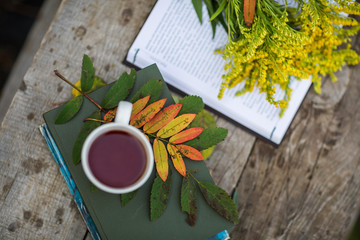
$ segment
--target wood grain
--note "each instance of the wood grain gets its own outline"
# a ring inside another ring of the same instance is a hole
[[[155,1],[62,1],[54,19],[42,42],[41,46],[23,80],[22,86],[16,93],[8,112],[4,118],[0,131],[0,239],[83,239],[87,232],[86,227],[74,203],[67,187],[37,127],[43,123],[42,114],[53,108],[53,103],[61,102],[70,98],[72,89],[53,75],[53,70],[57,69],[71,81],[76,82],[80,77],[81,56],[85,53],[93,58],[97,74],[103,77],[108,83],[114,81],[120,73],[129,69],[121,64],[128,49],[151,9]]]
[[[61,0],[46,0],[43,4],[38,14],[35,22],[31,29],[11,71],[0,94],[0,122],[1,122],[6,113],[15,94],[18,89],[22,83],[23,77],[32,62],[34,56],[38,49],[39,49],[40,43],[46,32],[57,10]]]
[[[344,68],[343,72],[338,73],[340,83],[331,83],[328,79],[325,84],[323,95],[315,95],[312,90],[307,97],[280,147],[276,149],[261,141],[257,141],[237,187],[239,198],[239,212],[240,222],[232,232],[233,239],[345,239],[352,221],[359,206],[360,188],[360,150],[360,136],[358,131],[360,122],[360,114],[354,110],[360,108],[358,100],[360,85],[357,79],[360,72],[358,65],[356,68]]]
[[[237,193],[240,220],[231,233],[233,239],[344,239],[359,206],[360,192],[360,137],[359,132],[360,118],[358,97],[360,92],[360,66],[346,68],[338,74],[339,83],[325,82],[322,95],[316,95],[311,89],[280,147],[276,148],[256,138],[232,122],[218,116],[216,125],[229,129],[229,134],[225,141],[218,145],[210,159],[206,163],[216,183],[230,193]],[[54,107],[53,103],[63,102],[71,97],[71,88],[55,77],[52,70],[56,69],[74,83],[79,79],[82,55],[86,53],[93,59],[97,74],[107,82],[113,82],[122,72],[130,70],[122,63],[130,46],[156,1],[110,0],[106,1],[64,0],[50,26],[34,59],[23,80],[23,84],[17,92],[0,128],[0,239],[87,239],[91,238],[62,177],[38,129],[43,122],[42,114]],[[360,37],[355,44],[359,45]]]

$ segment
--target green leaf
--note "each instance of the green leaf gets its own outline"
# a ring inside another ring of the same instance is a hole
[[[185,97],[179,101],[179,104],[182,104],[182,107],[178,115],[180,115],[188,113],[193,113],[197,114],[204,109],[204,104],[201,97],[197,96],[187,96]]]
[[[152,79],[142,86],[130,101],[130,102],[134,103],[135,102],[139,99],[147,96],[150,95],[151,97],[148,103],[149,104],[158,100],[161,94],[163,85],[162,80]]]
[[[226,6],[227,0],[222,0],[222,1],[219,7],[211,17],[210,17],[209,21],[211,21],[215,19],[220,13],[221,15],[221,13],[225,7]]]
[[[210,128],[214,128],[216,127],[216,123],[215,119],[211,113],[204,109],[199,113],[198,113],[194,120],[193,120],[189,126],[191,128],[196,127],[200,127],[205,129]],[[209,158],[212,154],[216,146],[215,145],[211,147],[203,150],[202,149],[201,153],[204,159],[205,159]]]
[[[76,165],[81,161],[81,152],[83,144],[86,138],[90,133],[93,130],[97,127],[100,126],[100,122],[94,121],[89,121],[91,120],[84,122],[83,126],[80,131],[75,142],[72,153],[73,164]],[[91,118],[101,120],[101,113],[99,109],[92,114],[88,117]]]
[[[181,190],[181,207],[182,211],[187,213],[188,214],[187,223],[192,226],[194,226],[196,222],[197,218],[197,211],[196,190],[196,186],[195,182],[188,174],[187,176],[183,178]]]
[[[206,201],[214,210],[224,217],[229,221],[236,223],[238,222],[238,214],[237,209],[234,202],[231,198],[224,190],[217,186],[211,183],[207,182],[198,182],[198,186]]]
[[[132,68],[129,75],[125,72],[123,73],[110,89],[109,89],[102,102],[102,107],[106,109],[110,109],[115,107],[118,105],[119,101],[123,100],[128,96],[132,89],[135,81],[136,75],[136,71]]]
[[[208,11],[208,15],[211,16],[214,14],[214,7],[211,0],[204,0],[205,3]],[[215,37],[216,30],[216,26],[218,22],[218,17],[220,16],[216,17],[212,22],[211,20],[211,25],[213,33],[212,39],[213,38]]]
[[[223,128],[212,128],[210,129],[206,129],[197,137],[196,138],[184,143],[185,144],[191,146],[200,151],[206,149],[210,148],[210,147],[215,145],[224,140],[227,135],[228,131],[227,129]]]
[[[194,127],[200,127],[205,129],[210,128],[214,128],[216,127],[216,123],[215,119],[211,113],[204,109],[203,110],[199,112],[189,126],[189,127],[193,128]]]
[[[55,121],[55,124],[61,124],[65,123],[74,117],[81,107],[83,102],[83,96],[81,95],[79,96],[78,96],[69,101],[63,108],[57,117]]]
[[[88,55],[84,54],[83,57],[82,63],[81,82],[81,87],[82,91],[86,93],[89,92],[93,85],[95,71],[91,60]]]
[[[219,14],[212,22],[211,20],[211,24],[213,32],[213,38],[214,38],[216,30],[216,27],[219,22],[220,22],[223,27],[227,33],[228,31],[228,27],[225,21],[224,16],[225,15]],[[204,0],[205,3],[208,11],[209,16],[212,16],[214,13],[215,12],[214,9],[217,9],[219,6],[218,2],[215,0]]]
[[[192,0],[192,3],[197,15],[200,22],[202,25],[202,0]]]
[[[164,182],[157,173],[152,186],[152,187],[150,199],[150,220],[152,221],[156,219],[162,215],[166,207],[168,200],[170,192],[171,186],[171,182],[172,176],[171,171],[169,168],[169,173],[166,181]]]
[[[121,194],[120,196],[121,200],[121,204],[123,208],[124,207],[136,196],[137,192],[137,190],[135,190],[135,191],[124,194]]]

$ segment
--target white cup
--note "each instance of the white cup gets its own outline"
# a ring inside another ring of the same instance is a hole
[[[120,101],[116,112],[115,121],[111,123],[107,123],[98,127],[89,134],[84,143],[82,148],[81,159],[83,169],[88,179],[98,188],[104,191],[109,193],[120,194],[131,192],[139,188],[146,183],[152,172],[154,165],[154,160],[152,148],[150,143],[143,133],[138,129],[130,125],[129,124],[132,108],[132,103],[124,101]],[[89,153],[92,146],[95,140],[107,133],[111,132],[116,131],[124,132],[136,138],[141,144],[145,152],[146,164],[145,169],[139,178],[133,183],[131,185],[118,187],[110,186],[102,182],[95,175],[91,169],[89,162]]]

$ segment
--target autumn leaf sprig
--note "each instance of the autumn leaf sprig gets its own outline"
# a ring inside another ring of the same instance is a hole
[[[142,131],[151,143],[153,148],[156,171],[156,176],[152,185],[150,200],[150,220],[154,220],[161,216],[165,210],[170,192],[172,175],[170,161],[176,170],[183,178],[181,189],[181,208],[188,216],[187,221],[190,226],[195,225],[197,216],[196,199],[196,184],[209,205],[217,212],[231,222],[237,222],[237,210],[233,201],[225,191],[211,183],[198,181],[185,164],[186,160],[200,161],[204,160],[202,151],[209,149],[225,139],[227,133],[227,129],[214,127],[204,128],[197,126],[190,126],[199,113],[203,112],[204,105],[202,99],[197,96],[186,96],[176,104],[166,105],[167,99],[159,99],[163,89],[162,80],[154,79],[147,81],[129,100],[129,96],[133,89],[136,77],[136,71],[132,69],[129,74],[124,72],[115,83],[111,86],[100,104],[93,100],[87,94],[92,91],[103,86],[105,82],[95,74],[92,62],[88,56],[84,55],[83,59],[81,80],[74,85],[70,82],[55,69],[56,75],[73,87],[76,91],[73,99],[66,103],[55,120],[55,124],[62,124],[71,120],[81,108],[84,97],[91,101],[98,109],[85,119],[82,127],[75,141],[72,154],[73,164],[76,165],[80,163],[82,146],[87,136],[96,128],[102,124],[112,122],[115,117],[119,101],[127,100],[134,104],[130,119],[130,124]],[[121,195],[121,205],[126,206],[136,195],[137,191]]]

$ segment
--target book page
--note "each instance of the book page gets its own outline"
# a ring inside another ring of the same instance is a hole
[[[265,93],[260,94],[257,89],[236,98],[234,93],[242,88],[244,84],[240,84],[233,89],[225,91],[225,95],[221,100],[217,98],[222,80],[221,76],[225,73],[223,69],[225,62],[221,55],[213,54],[216,49],[224,47],[228,38],[227,33],[219,24],[214,38],[206,7],[203,5],[203,25],[199,22],[191,1],[175,1],[159,0],[155,6],[130,49],[126,60],[141,68],[156,63],[165,79],[165,81],[189,95],[198,95],[203,98],[205,104],[228,117],[277,144],[280,143],[312,81],[307,80],[298,81],[294,79],[291,84],[293,91],[289,107],[281,119],[279,115],[280,110],[267,102]],[[281,99],[284,94],[283,90],[277,90],[276,98]]]

